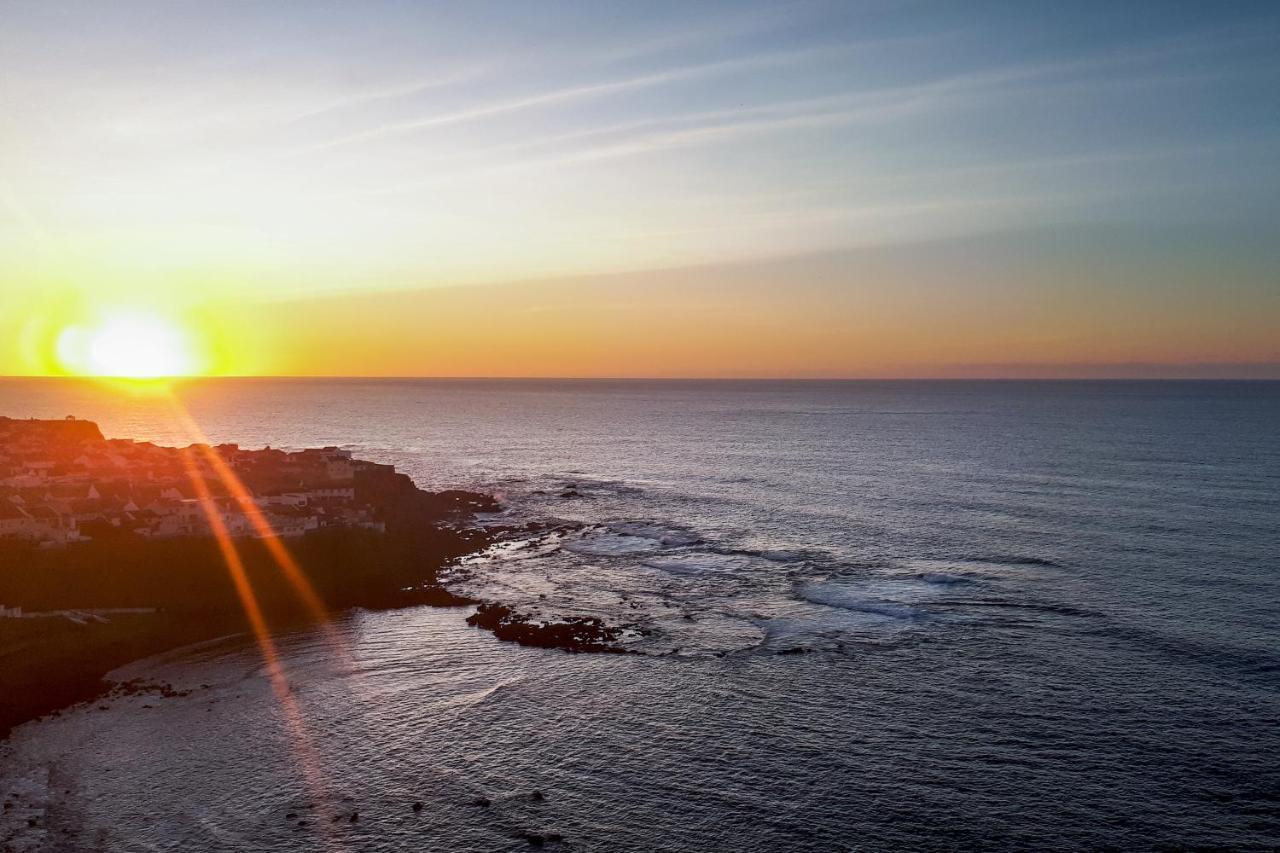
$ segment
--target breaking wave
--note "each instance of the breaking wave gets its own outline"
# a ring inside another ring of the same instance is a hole
[[[929,596],[921,596],[918,589],[909,583],[876,581],[859,583],[855,582],[826,581],[803,584],[797,590],[798,596],[809,602],[829,607],[858,612],[879,614],[902,620],[914,620],[923,618],[928,614],[916,604]]]
[[[607,533],[590,534],[580,539],[566,543],[561,546],[563,550],[582,555],[601,557],[618,557],[640,555],[656,552],[662,547],[660,542],[650,538],[631,535]]]
[[[694,554],[682,554],[651,558],[644,561],[644,565],[674,574],[687,575],[730,573],[742,572],[750,565],[745,557],[713,553],[696,553]]]

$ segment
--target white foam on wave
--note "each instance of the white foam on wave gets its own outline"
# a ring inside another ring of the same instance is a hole
[[[698,535],[686,529],[654,522],[629,521],[611,523],[608,529],[620,535],[637,537],[654,540],[665,547],[682,547],[696,544],[702,540]]]
[[[700,537],[686,529],[654,522],[638,521],[619,521],[610,523],[603,529],[597,528],[574,540],[560,546],[563,550],[583,555],[603,557],[622,557],[651,554],[664,549],[685,547],[701,542]]]
[[[654,630],[641,646],[648,654],[673,654],[685,657],[721,656],[725,654],[757,647],[766,639],[764,629],[752,621],[733,614],[703,610],[686,618],[682,616],[670,616],[656,621],[653,625]]]
[[[853,633],[878,633],[900,629],[904,622],[893,616],[876,612],[833,609],[826,616],[783,617],[770,620],[765,624],[766,637],[765,648],[775,650],[821,645],[821,639]]]
[[[667,572],[680,575],[696,575],[738,573],[749,567],[749,561],[741,556],[700,552],[656,557],[645,560],[644,565]]]
[[[1007,579],[1020,580],[1044,575],[1053,568],[1044,563],[1027,561],[1002,563],[990,560],[962,559],[915,559],[903,563],[903,569],[911,571],[915,576],[923,578],[955,578],[958,583],[973,583],[996,582]]]
[[[809,558],[808,552],[795,550],[776,549],[778,550],[764,550],[759,553],[760,557],[771,562],[780,563],[788,563],[801,562]]]
[[[918,577],[884,578],[840,578],[804,584],[797,589],[798,595],[809,602],[855,612],[879,614],[901,620],[921,619],[928,615],[921,607],[944,593],[949,584],[931,582]]]
[[[810,602],[836,608],[858,612],[879,614],[893,618],[906,620],[913,619],[920,615],[917,609],[908,605],[867,596],[855,590],[827,584],[812,584],[801,590],[801,596]]]
[[[883,612],[884,608],[846,608],[811,600],[798,596],[761,612],[759,623],[766,636],[759,649],[768,653],[790,653],[838,649],[846,642],[865,643],[882,643],[891,641],[914,625],[913,619],[902,618],[902,612]],[[816,597],[824,597],[821,590],[815,590]]]
[[[662,543],[651,538],[613,533],[598,533],[588,535],[578,540],[566,543],[561,546],[563,550],[587,556],[616,557],[648,554],[656,552],[662,547]]]
[[[972,578],[940,572],[922,572],[915,576],[920,580],[925,583],[941,586],[954,586],[969,585],[975,582]]]
[[[589,495],[603,498],[613,496],[632,496],[642,494],[644,490],[640,487],[618,480],[597,480],[589,478],[576,477],[578,478],[550,478],[550,484],[547,488],[553,490],[567,491],[572,490],[584,495]]]

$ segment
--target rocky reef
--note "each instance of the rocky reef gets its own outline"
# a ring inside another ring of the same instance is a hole
[[[628,654],[629,650],[617,643],[626,630],[626,626],[610,626],[597,617],[580,616],[540,621],[500,603],[484,603],[467,620],[467,624],[491,631],[500,639],[534,647],[553,648],[574,652]]]

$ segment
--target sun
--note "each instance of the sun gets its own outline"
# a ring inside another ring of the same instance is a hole
[[[96,324],[69,326],[60,333],[57,342],[57,355],[64,368],[80,375],[136,379],[150,379],[191,375],[200,371],[191,333],[175,322],[161,315],[138,311],[119,311],[106,314]]]

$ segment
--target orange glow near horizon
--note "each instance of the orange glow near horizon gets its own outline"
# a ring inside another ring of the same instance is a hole
[[[1065,2],[1014,15],[986,9],[960,21],[910,2],[689,5],[558,3],[553,40],[528,3],[372,3],[88,3],[98,14],[68,14],[59,3],[4,3],[0,22],[0,376],[139,376],[890,379],[895,378],[1280,378],[1280,167],[1280,125],[1263,106],[1276,86],[1277,3],[1178,4],[1178,14],[1132,14],[1125,3],[1086,13]]]
[[[1205,265],[1130,275],[1126,266],[1081,269],[1062,260],[1004,262],[998,276],[954,247],[907,253],[869,253],[750,266],[657,271],[625,275],[402,290],[371,289],[285,300],[234,301],[226,297],[182,308],[162,298],[96,302],[33,297],[31,305],[8,305],[0,320],[0,375],[109,377],[123,386],[163,385],[168,377],[257,376],[703,378],[1046,378],[1168,375],[1216,364],[1223,374],[1248,373],[1249,365],[1279,364],[1274,311],[1244,298],[1258,287],[1248,275],[1216,291],[1197,290],[1193,284],[1214,274]],[[1156,286],[1179,285],[1153,304]],[[1038,291],[1020,288],[1023,280],[1038,283]]]
[[[141,379],[197,375],[203,372],[205,366],[197,351],[194,333],[173,320],[155,312],[135,310],[117,310],[104,313],[92,323],[66,325],[57,335],[54,348],[58,362],[67,372],[81,375]]]
[[[171,379],[262,373],[266,367],[257,357],[265,349],[258,340],[254,314],[227,308],[173,306],[157,298],[107,303],[77,299],[59,300],[49,297],[28,306],[12,305],[0,319],[0,373],[33,376],[66,376],[110,380],[124,388],[166,388]]]

